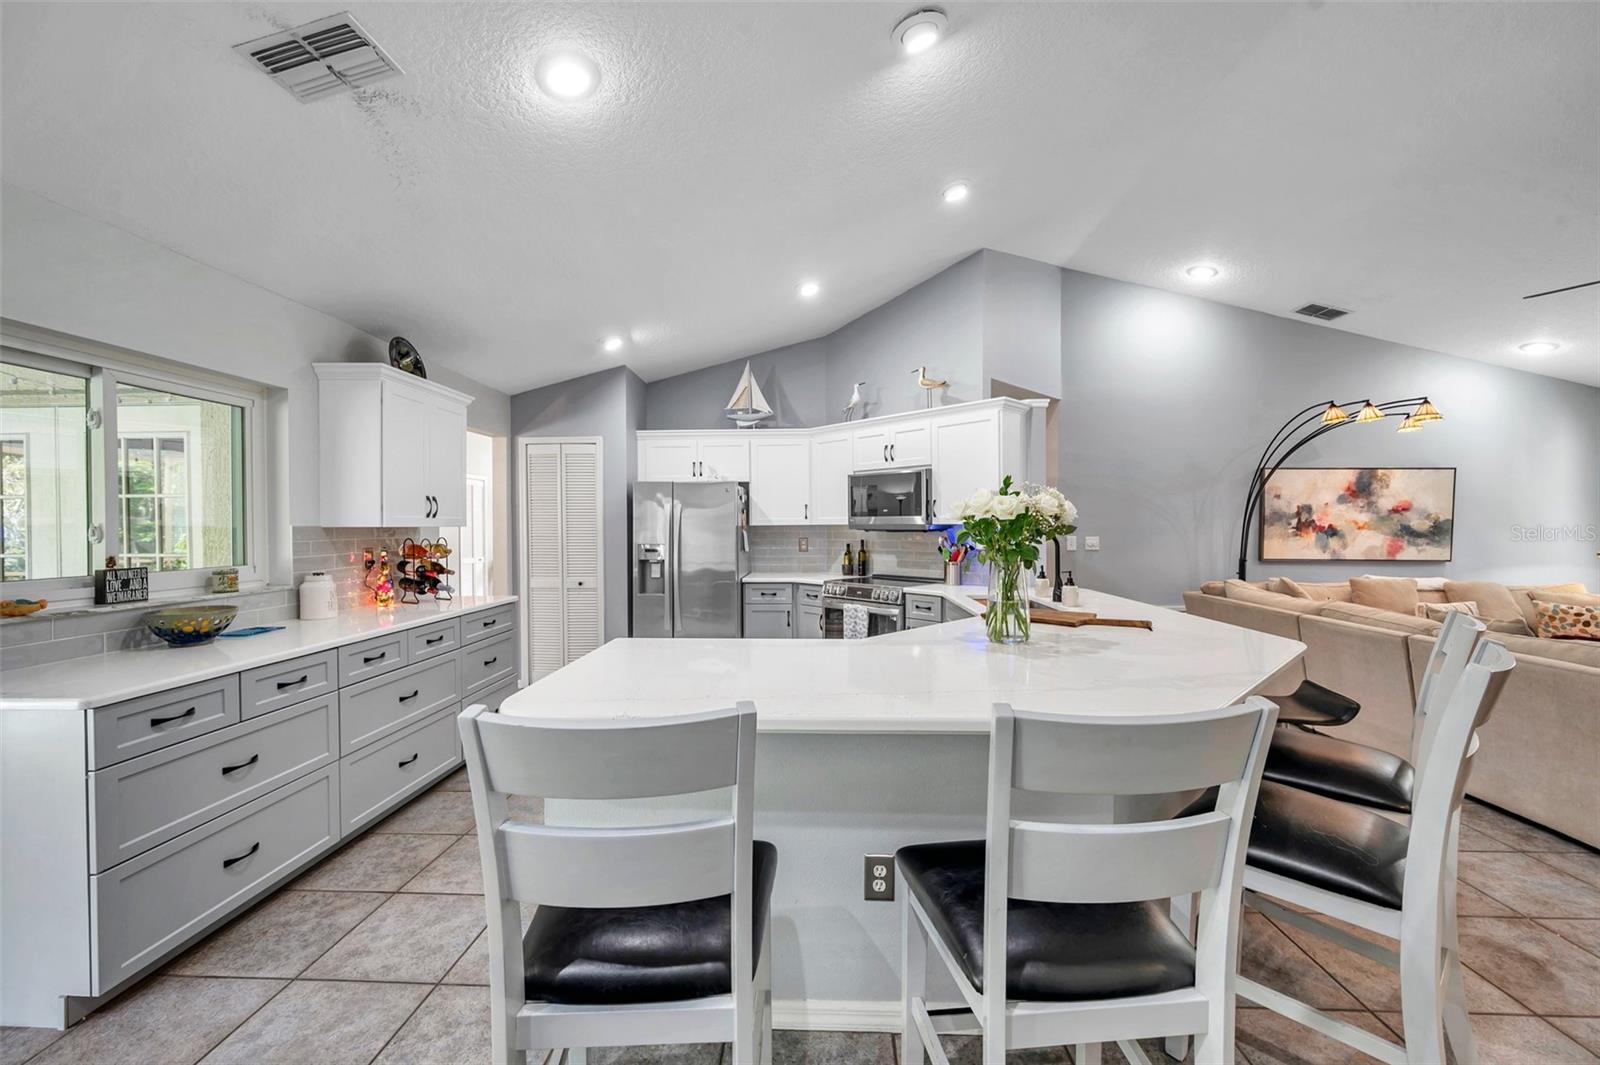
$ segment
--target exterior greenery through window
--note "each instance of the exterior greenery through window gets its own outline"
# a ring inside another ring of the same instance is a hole
[[[0,579],[13,580],[27,579],[28,544],[27,539],[28,520],[26,442],[23,438],[0,439],[0,567]]]

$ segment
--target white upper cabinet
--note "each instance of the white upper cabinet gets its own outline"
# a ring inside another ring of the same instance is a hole
[[[1010,475],[1020,482],[1028,477],[1025,446],[1028,412],[1007,407],[985,406],[966,410],[956,408],[934,415],[931,425],[934,513],[936,521],[954,523],[959,504],[980,489],[997,489],[1005,476]]]
[[[727,430],[708,434],[658,433],[640,432],[638,443],[638,480],[643,481],[687,481],[702,480],[749,481],[751,474],[750,438],[748,432]]]
[[[848,520],[848,478],[854,467],[852,450],[854,434],[851,430],[834,430],[815,433],[811,438],[811,455],[810,468],[811,482],[809,515],[813,524],[846,525]]]
[[[465,437],[471,396],[376,363],[321,363],[313,365],[319,380],[320,523],[329,527],[392,526],[445,526],[465,524]]]
[[[853,439],[853,464],[856,471],[892,467],[925,466],[931,462],[931,436],[929,422],[924,416],[900,421],[895,421],[856,430]]]
[[[751,525],[796,525],[811,521],[811,475],[812,445],[808,433],[765,432],[749,440]]]

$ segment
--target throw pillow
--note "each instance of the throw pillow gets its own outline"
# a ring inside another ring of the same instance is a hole
[[[1537,601],[1580,606],[1600,606],[1600,595],[1570,590],[1574,585],[1559,585],[1523,589],[1513,594],[1524,622],[1533,631],[1538,625]]]
[[[1412,616],[1416,616],[1419,601],[1416,580],[1401,578],[1384,578],[1352,577],[1350,581],[1352,600],[1355,604]]]
[[[1444,588],[1446,601],[1452,603],[1468,601],[1477,603],[1479,616],[1488,619],[1513,621],[1524,617],[1511,592],[1504,585],[1490,581],[1446,581]]]
[[[1313,598],[1310,593],[1293,580],[1286,577],[1277,577],[1269,580],[1267,590],[1300,599],[1309,599]]]
[[[1478,617],[1477,603],[1470,601],[1465,602],[1437,604],[1433,603],[1419,603],[1417,610],[1417,616],[1441,622],[1447,621],[1450,613],[1464,613],[1473,617]]]
[[[1278,577],[1268,581],[1268,589],[1289,596],[1318,602],[1351,601],[1351,594],[1347,582],[1329,583],[1308,582],[1303,584],[1286,577]]]
[[[1546,602],[1538,599],[1535,604],[1538,615],[1538,624],[1535,628],[1535,635],[1544,639],[1570,639],[1600,641],[1600,607]]]
[[[1567,582],[1533,587],[1529,591],[1547,592],[1567,594],[1590,594],[1584,582]]]
[[[1321,604],[1295,598],[1282,594],[1259,588],[1248,582],[1236,579],[1230,579],[1224,582],[1225,599],[1300,613],[1317,612]]]

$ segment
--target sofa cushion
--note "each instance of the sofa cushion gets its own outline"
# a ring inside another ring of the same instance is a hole
[[[1600,642],[1581,640],[1559,640],[1507,634],[1496,636],[1497,640],[1516,655],[1547,659],[1600,669]]]
[[[1247,582],[1234,579],[1225,581],[1225,598],[1239,602],[1271,607],[1297,613],[1316,613],[1324,604],[1313,600],[1299,599],[1259,588]]]
[[[1600,596],[1576,590],[1573,585],[1555,585],[1512,589],[1512,595],[1519,608],[1521,617],[1531,634],[1538,626],[1538,612],[1534,605],[1535,600],[1558,604],[1581,606],[1600,606]]]
[[[1535,635],[1542,639],[1557,640],[1583,640],[1600,642],[1600,606],[1553,603],[1535,599],[1534,603],[1537,613],[1537,623],[1534,629]]]
[[[1386,578],[1356,577],[1350,579],[1353,603],[1407,615],[1414,616],[1419,601],[1417,584],[1414,580],[1403,578]]]
[[[1504,585],[1490,581],[1446,581],[1445,594],[1448,602],[1456,603],[1471,601],[1477,604],[1479,616],[1486,619],[1505,620],[1523,619],[1523,613],[1509,589]]]
[[[1415,634],[1432,635],[1440,629],[1441,622],[1354,603],[1329,603],[1323,605],[1321,616],[1404,634]]]
[[[1295,598],[1319,601],[1334,601],[1347,602],[1351,601],[1351,592],[1348,582],[1298,582],[1286,577],[1276,577],[1268,581],[1267,590]]]
[[[1430,619],[1441,622],[1446,621],[1451,613],[1463,613],[1475,618],[1479,616],[1476,602],[1470,601],[1455,603],[1446,603],[1438,604],[1426,602],[1420,603],[1416,612],[1416,616]]]

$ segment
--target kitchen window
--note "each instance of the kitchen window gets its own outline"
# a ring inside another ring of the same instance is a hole
[[[92,598],[92,574],[113,553],[121,566],[148,566],[152,594],[203,590],[210,568],[237,567],[244,583],[264,579],[265,525],[259,493],[258,393],[197,371],[192,374],[124,353],[24,340],[7,334],[0,350],[0,461],[4,596],[43,597],[70,602]]]

